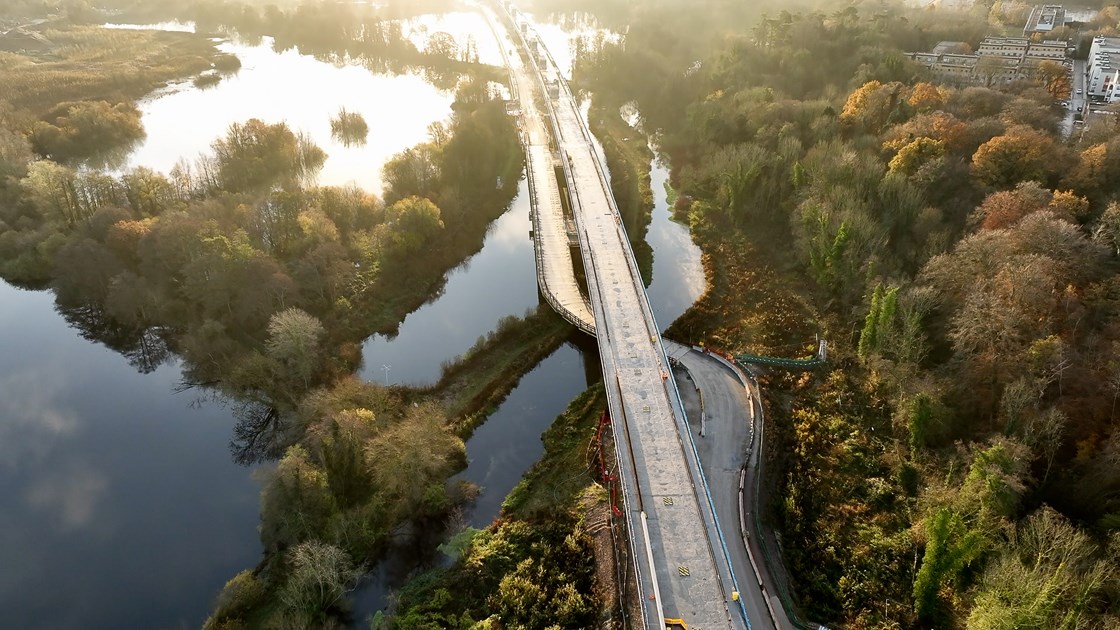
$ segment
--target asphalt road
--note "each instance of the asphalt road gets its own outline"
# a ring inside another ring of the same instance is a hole
[[[757,456],[761,442],[761,423],[756,424],[755,397],[749,394],[735,373],[717,359],[666,340],[666,351],[684,366],[685,370],[676,369],[674,373],[696,442],[703,470],[706,477],[743,600],[753,630],[792,627],[776,599],[771,600],[771,607],[778,620],[776,624],[767,606],[768,592],[760,586],[742,538],[741,531],[751,531],[754,479],[757,472]],[[747,469],[746,494],[744,498],[745,523],[740,521],[739,486],[744,465]],[[764,563],[757,566],[764,583],[772,583]],[[699,435],[702,420],[700,391],[703,397],[703,436]],[[762,559],[761,551],[756,551],[756,557]]]

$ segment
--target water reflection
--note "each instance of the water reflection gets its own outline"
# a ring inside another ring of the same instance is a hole
[[[619,34],[601,27],[591,14],[583,13],[551,15],[548,20],[534,20],[534,29],[547,47],[553,58],[560,73],[570,81],[572,74],[572,66],[582,50],[596,46],[601,40],[616,41],[620,38]]]
[[[522,180],[510,209],[492,224],[481,251],[448,274],[443,292],[419,309],[407,316],[394,337],[372,335],[363,346],[364,366],[359,374],[368,381],[383,381],[382,365],[392,366],[387,376],[392,383],[429,384],[439,379],[441,364],[466,352],[478,338],[492,330],[499,318],[508,315],[521,315],[538,304],[535,266],[532,243],[530,239],[529,198],[526,181]]]
[[[162,330],[156,327],[138,329],[123,325],[107,315],[99,306],[91,304],[67,307],[59,306],[58,311],[70,326],[77,330],[84,339],[101,343],[122,355],[130,365],[143,375],[154,371],[173,357]]]
[[[472,12],[453,12],[442,14],[429,14],[416,17],[406,21],[404,30],[409,40],[421,50],[428,50],[433,40],[439,34],[449,35],[454,43],[461,58],[473,60],[484,64],[503,66],[504,62],[497,40],[493,37],[488,24],[480,13]]]
[[[76,335],[65,319],[56,312],[52,293],[22,291],[0,282],[0,478],[0,610],[4,610],[4,628],[115,628],[198,627],[208,614],[218,590],[231,575],[257,561],[260,553],[257,533],[259,488],[248,471],[231,462],[227,451],[231,421],[227,410],[217,405],[194,406],[192,398],[172,393],[181,376],[176,362],[156,362],[148,374],[140,374],[114,351]]]
[[[666,328],[696,302],[706,289],[706,284],[701,257],[702,252],[692,240],[688,227],[673,220],[670,199],[669,170],[660,157],[655,157],[651,167],[651,188],[654,198],[654,206],[650,225],[646,235],[646,241],[653,250],[653,279],[647,290],[652,309],[659,326]],[[651,145],[651,149],[657,154],[657,148]]]
[[[426,139],[428,126],[449,116],[454,95],[447,88],[454,87],[458,77],[436,77],[444,88],[436,87],[419,74],[375,75],[357,61],[337,55],[329,63],[292,49],[281,52],[274,51],[267,36],[258,46],[227,42],[217,48],[240,58],[241,70],[203,91],[186,81],[160,90],[138,103],[147,136],[146,141],[129,156],[126,167],[146,166],[167,174],[180,159],[192,160],[209,151],[211,142],[224,134],[231,123],[257,118],[267,123],[286,122],[293,131],[304,131],[329,154],[318,179],[322,185],[344,185],[351,182],[379,195],[383,187],[380,167],[393,155]],[[333,140],[329,120],[342,107],[362,115],[369,125],[369,135],[377,141],[361,145]]]

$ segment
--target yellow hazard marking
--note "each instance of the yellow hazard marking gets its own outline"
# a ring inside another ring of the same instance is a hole
[[[674,503],[674,498],[672,497],[664,497],[663,500],[663,504],[666,505],[673,505]]]
[[[681,577],[682,576],[689,576],[690,574],[688,567],[683,565],[679,565],[681,566],[678,566],[678,571]]]

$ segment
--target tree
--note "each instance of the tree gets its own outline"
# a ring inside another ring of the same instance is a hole
[[[949,107],[950,111],[960,118],[968,121],[985,117],[997,116],[1002,110],[1004,105],[1011,97],[1007,94],[984,87],[968,87],[956,92],[950,100]]]
[[[231,620],[239,620],[243,622],[245,617],[249,615],[251,611],[263,601],[267,594],[266,585],[251,571],[246,570],[237,574],[226,583],[218,597],[214,612],[204,624],[204,630],[216,630],[223,627]]]
[[[980,56],[972,72],[981,78],[985,87],[990,88],[995,84],[1004,82],[1003,80],[1008,71],[1010,61],[1002,57],[990,55]]]
[[[364,455],[367,442],[374,438],[385,423],[378,422],[373,412],[362,407],[326,414],[307,429],[307,441],[310,454],[324,467],[334,499],[341,509],[346,510],[367,500],[378,488],[374,483]]]
[[[107,232],[104,241],[106,246],[110,248],[121,260],[126,261],[132,265],[138,265],[140,260],[139,253],[140,243],[149,235],[156,220],[151,218],[138,221],[132,220],[125,220],[114,223]]]
[[[49,160],[38,160],[29,166],[27,176],[20,182],[24,192],[45,219],[49,220],[53,218],[72,227],[85,218],[77,199],[74,188],[74,172],[66,167]]]
[[[430,35],[425,51],[426,54],[443,58],[449,60],[456,60],[458,57],[459,46],[454,36],[444,31],[437,31]]]
[[[1053,196],[1051,192],[1043,188],[1036,182],[1020,182],[1013,191],[1001,191],[990,194],[986,197],[977,210],[977,214],[982,217],[981,228],[986,230],[999,229],[1010,227],[1029,214],[1046,208],[1051,203]]]
[[[1043,506],[1016,526],[1010,539],[985,570],[975,602],[967,619],[967,630],[1011,630],[1019,628],[1078,628],[1111,627],[1117,619],[1109,615],[1103,604],[1109,597],[1108,592],[1118,579],[1116,551],[1105,553],[1084,533],[1078,530],[1051,508]]]
[[[444,228],[440,210],[436,205],[426,198],[413,196],[399,200],[386,208],[386,219],[393,230],[393,237],[400,253],[411,253],[421,248]]]
[[[409,409],[405,419],[385,430],[367,444],[365,452],[366,464],[371,472],[378,492],[388,503],[387,509],[396,517],[407,515],[418,515],[441,505],[428,505],[433,489],[442,493],[445,476],[465,456],[464,443],[447,428],[443,410],[431,403]]]
[[[1013,361],[1026,349],[1030,342],[1047,334],[1052,323],[1048,315],[1056,305],[1056,292],[1060,276],[1053,260],[1041,255],[1029,254],[1015,256],[1006,261],[992,278],[982,281],[977,291],[972,292],[953,317],[949,336],[958,352],[967,357],[981,357],[995,364]]]
[[[1111,139],[1106,142],[1095,144],[1081,151],[1076,163],[1066,175],[1065,183],[1076,191],[1086,195],[1103,204],[1112,191],[1113,184],[1120,175],[1120,140]]]
[[[1072,223],[1084,221],[1089,218],[1090,206],[1088,199],[1077,195],[1071,190],[1064,191],[1055,190],[1047,209],[1057,217]]]
[[[1041,82],[1048,93],[1052,95],[1055,99],[1064,99],[1070,95],[1072,87],[1067,71],[1063,64],[1053,61],[1046,60],[1039,63],[1035,76]]]
[[[1120,203],[1110,202],[1100,217],[1093,231],[1093,240],[1105,246],[1116,256],[1120,256]]]
[[[231,123],[225,137],[217,140],[212,144],[219,178],[223,189],[231,192],[249,192],[267,190],[276,184],[289,188],[297,187],[314,177],[325,161],[327,155],[308,138],[302,134],[294,134],[285,123],[267,124],[257,119],[251,119],[243,123]]]
[[[150,217],[157,216],[170,207],[175,199],[175,192],[171,183],[161,174],[146,167],[137,167],[124,175],[121,180],[129,206],[139,214]]]
[[[60,162],[100,157],[129,147],[143,139],[145,135],[139,110],[131,103],[112,104],[106,101],[82,101],[61,103],[44,120],[38,122],[32,127],[30,141],[36,152]]]
[[[910,90],[910,94],[906,101],[914,111],[924,113],[941,109],[945,102],[945,89],[933,85],[929,83],[922,82],[915,84]]]
[[[897,151],[919,138],[927,138],[941,142],[948,153],[959,153],[968,147],[969,142],[967,125],[950,113],[936,111],[928,114],[920,114],[900,125],[893,126],[884,133],[883,149]]]
[[[390,204],[410,196],[432,196],[437,187],[440,175],[438,152],[433,146],[425,143],[406,150],[395,156],[384,165],[383,172],[385,183],[385,203]]]
[[[22,134],[10,129],[6,125],[0,124],[0,190],[13,186],[27,174],[28,165],[34,158],[30,145]]]
[[[279,595],[288,617],[317,626],[330,611],[343,603],[345,594],[351,589],[364,572],[362,567],[356,566],[348,554],[337,547],[317,541],[307,541],[297,545],[288,552],[286,558],[290,570]]]
[[[945,153],[945,147],[941,141],[923,137],[919,137],[901,148],[895,156],[889,163],[889,170],[893,173],[899,173],[905,175],[914,175],[923,165],[943,157]]]
[[[177,251],[178,243],[168,243],[171,250],[165,254],[181,254],[185,258],[181,268],[174,270],[182,276],[181,292],[204,313],[213,317],[224,316],[229,319],[234,318],[234,305],[245,298],[257,288],[244,283],[245,272],[255,260],[265,258],[264,254],[252,246],[244,230],[239,229],[227,236],[215,221],[211,220],[184,235],[188,241],[186,253]],[[168,236],[164,230],[155,230],[152,235],[159,237]],[[146,239],[145,244],[156,245],[152,239]],[[167,225],[161,220],[160,227]]]
[[[113,278],[123,271],[123,266],[120,260],[102,244],[90,238],[78,237],[65,243],[55,255],[54,285],[60,302],[72,305],[89,303],[101,306],[109,292]]]
[[[1006,104],[999,118],[1008,126],[1025,125],[1052,135],[1056,131],[1059,117],[1051,104],[1041,104],[1029,98],[1015,98]]]
[[[324,531],[330,516],[335,510],[326,475],[311,462],[304,447],[297,445],[289,448],[264,487],[261,497],[261,538],[266,548],[273,549],[296,545],[301,542],[320,537]]]
[[[872,133],[879,133],[899,106],[906,103],[902,96],[904,86],[897,82],[883,84],[878,81],[870,81],[854,91],[848,96],[840,116],[842,121],[858,126]]]
[[[915,611],[919,618],[927,622],[935,615],[939,591],[945,582],[955,579],[958,574],[979,559],[990,543],[988,535],[981,530],[968,527],[960,514],[943,506],[926,519],[925,525],[926,545],[920,568],[915,578],[913,589]]]
[[[996,188],[1008,188],[1020,182],[1030,180],[1047,182],[1063,168],[1064,156],[1051,135],[1023,126],[1009,128],[1005,134],[991,139],[978,148],[972,159],[972,172],[983,182]]]
[[[309,387],[322,358],[321,342],[326,332],[318,319],[306,312],[297,308],[289,308],[273,315],[268,324],[268,340],[265,345],[269,355],[283,366],[286,373],[303,383],[304,387]]]

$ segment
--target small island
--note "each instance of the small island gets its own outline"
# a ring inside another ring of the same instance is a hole
[[[331,122],[332,137],[342,142],[345,146],[358,145],[365,145],[368,133],[368,126],[364,118],[360,113],[348,111],[344,108],[340,108],[336,116],[332,117]]]

